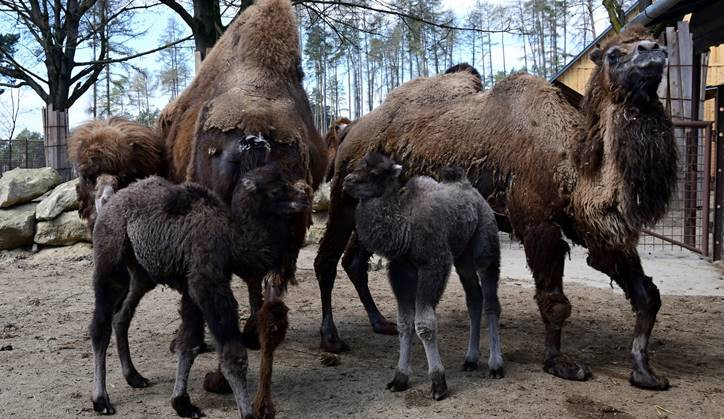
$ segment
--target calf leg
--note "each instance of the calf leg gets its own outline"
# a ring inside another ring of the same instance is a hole
[[[133,269],[133,278],[130,285],[129,291],[119,311],[114,315],[113,322],[113,328],[115,332],[117,348],[121,364],[123,374],[128,384],[134,388],[144,388],[149,386],[150,382],[137,371],[132,361],[129,348],[128,336],[128,332],[131,321],[134,316],[137,307],[144,295],[154,288],[155,284],[148,279],[146,275],[137,269]]]
[[[665,390],[669,388],[669,382],[666,377],[655,374],[649,364],[648,343],[661,303],[660,294],[651,277],[644,274],[638,254],[635,249],[624,251],[609,249],[591,249],[588,258],[589,265],[596,269],[609,275],[624,291],[626,296],[631,302],[632,308],[636,315],[636,322],[634,330],[634,336],[631,353],[632,363],[632,369],[629,380],[632,385],[646,389],[659,390]]]
[[[95,307],[90,327],[90,331],[94,361],[94,375],[92,397],[94,411],[104,414],[116,414],[115,408],[111,405],[106,386],[106,354],[112,331],[113,314],[126,294],[130,278],[126,269],[122,267],[115,269],[103,270],[98,262],[94,276]]]
[[[195,418],[203,416],[199,408],[193,405],[187,392],[188,377],[195,358],[200,352],[204,339],[204,330],[203,315],[199,307],[192,300],[188,294],[183,293],[180,312],[182,321],[176,339],[176,350],[178,358],[176,378],[172,396],[172,405],[179,416]]]
[[[374,301],[369,289],[368,282],[368,271],[369,259],[373,255],[361,246],[358,240],[356,233],[353,232],[342,259],[342,264],[348,276],[352,282],[367,313],[371,324],[375,333],[390,335],[397,334],[397,329],[395,324],[387,320],[380,312]]]
[[[400,348],[398,366],[392,381],[386,385],[388,389],[394,392],[403,391],[409,388],[409,380],[412,373],[411,358],[412,343],[415,332],[415,297],[417,282],[416,267],[397,260],[392,260],[389,265],[389,279],[398,304],[398,325]]]
[[[233,392],[239,412],[242,418],[254,418],[248,398],[246,376],[248,364],[247,356],[238,322],[238,306],[228,282],[222,282],[214,281],[215,277],[210,275],[202,277],[198,274],[189,279],[189,294],[193,301],[200,309],[217,343],[217,353],[219,354],[221,370]]]
[[[262,278],[254,278],[246,280],[246,282],[248,289],[250,308],[250,316],[245,325],[243,331],[244,344],[247,349],[257,350],[260,348],[258,327],[257,314],[263,304],[262,291]]]
[[[435,309],[444,290],[451,266],[450,262],[435,261],[440,264],[427,266],[426,268],[418,270],[418,280],[415,298],[415,327],[417,334],[424,346],[428,364],[428,373],[432,382],[432,395],[435,400],[441,400],[447,397],[448,393],[444,370],[439,351],[437,340],[437,322]]]
[[[463,371],[472,371],[478,369],[479,349],[481,320],[483,305],[483,296],[478,277],[474,267],[473,261],[469,257],[465,257],[455,263],[456,270],[463,286],[465,292],[467,309],[469,317],[469,337],[468,346],[463,367]]]
[[[481,280],[484,303],[484,309],[488,325],[488,329],[490,350],[488,362],[489,373],[489,377],[494,378],[502,378],[504,375],[504,362],[501,347],[499,329],[499,322],[501,311],[500,303],[498,298],[499,266],[499,256],[496,261],[490,262],[488,266],[478,271]]]
[[[536,299],[545,327],[545,353],[544,370],[548,373],[566,379],[583,381],[590,379],[592,375],[589,368],[583,364],[570,359],[561,353],[561,333],[565,320],[570,316],[571,310],[570,302],[564,294],[562,280],[565,256],[569,251],[569,247],[561,236],[560,228],[553,224],[541,224],[528,230],[524,237],[524,245],[527,261],[535,279],[536,289]]]

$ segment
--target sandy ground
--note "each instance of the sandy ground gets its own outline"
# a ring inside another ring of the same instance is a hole
[[[436,403],[430,397],[425,360],[420,342],[415,342],[412,388],[404,393],[389,393],[384,386],[392,376],[397,357],[397,338],[373,334],[351,284],[340,271],[334,296],[335,316],[341,335],[354,350],[343,355],[339,367],[324,367],[319,363],[318,336],[320,309],[317,284],[311,267],[316,248],[308,246],[301,254],[298,275],[300,286],[291,288],[287,300],[290,310],[290,331],[276,358],[273,391],[279,418],[474,418],[487,417],[518,418],[724,418],[724,282],[712,265],[678,251],[666,256],[646,255],[643,262],[666,294],[652,341],[653,365],[672,380],[673,388],[666,392],[647,392],[628,385],[628,352],[633,323],[631,309],[619,291],[610,288],[606,279],[586,267],[579,250],[574,250],[567,272],[567,292],[574,308],[563,339],[568,353],[592,365],[594,379],[585,383],[569,382],[544,374],[541,369],[543,330],[532,295],[531,282],[521,250],[514,245],[504,248],[501,299],[503,305],[502,334],[507,376],[501,380],[485,379],[485,367],[475,372],[461,372],[467,336],[467,320],[462,289],[453,277],[439,308],[441,346],[451,397]],[[36,254],[15,251],[0,253],[0,347],[12,346],[12,350],[0,350],[0,416],[18,418],[94,417],[90,401],[92,362],[87,328],[92,307],[90,280],[92,264],[88,247],[79,245],[72,248],[48,249]],[[178,322],[176,292],[159,287],[143,300],[130,331],[131,347],[137,368],[155,384],[148,389],[131,389],[124,383],[114,347],[109,354],[109,394],[121,418],[176,417],[169,403],[176,361],[167,348]],[[215,367],[215,354],[203,354],[197,360],[190,379],[190,397],[210,418],[237,417],[232,397],[206,394],[201,387],[204,374]],[[395,303],[382,270],[371,272],[371,288],[382,311],[392,320],[395,316]],[[238,279],[233,285],[246,319],[246,288]],[[255,391],[258,355],[250,352],[250,380]],[[483,353],[487,354],[487,342],[483,338]]]

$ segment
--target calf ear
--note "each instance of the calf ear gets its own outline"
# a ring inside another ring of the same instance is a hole
[[[602,64],[603,51],[600,49],[600,45],[596,45],[596,47],[590,52],[589,57],[590,58],[592,62],[599,66]]]
[[[245,190],[249,192],[254,192],[256,189],[256,184],[251,180],[247,178],[243,178],[241,183]]]
[[[394,177],[399,177],[402,171],[402,166],[398,164],[394,164],[392,167],[392,173]]]

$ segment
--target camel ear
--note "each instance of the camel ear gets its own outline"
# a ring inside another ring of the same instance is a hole
[[[590,60],[599,66],[602,64],[603,51],[600,49],[600,45],[596,45],[596,46],[593,50],[589,55]]]
[[[247,178],[243,178],[245,179],[242,179],[242,186],[245,190],[249,192],[253,192],[256,191],[256,184],[251,180]]]
[[[392,171],[393,177],[399,177],[399,174],[400,176],[402,170],[402,166],[398,164],[394,164],[391,169]]]

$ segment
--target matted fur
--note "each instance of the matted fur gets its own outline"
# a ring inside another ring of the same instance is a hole
[[[80,125],[72,131],[68,141],[69,159],[73,162],[80,177],[76,190],[80,208],[80,216],[92,223],[94,216],[95,181],[100,175],[109,174],[118,178],[118,187],[122,188],[135,180],[151,175],[165,175],[164,144],[161,138],[154,129],[119,117],[112,117],[105,120],[93,120]]]

